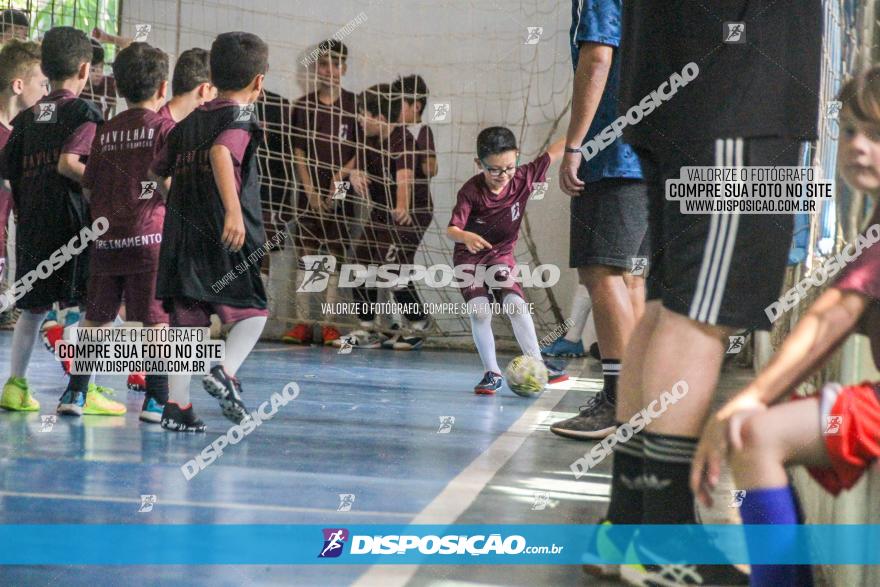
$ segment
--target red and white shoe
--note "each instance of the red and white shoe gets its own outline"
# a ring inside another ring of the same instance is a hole
[[[145,372],[133,372],[128,376],[127,385],[128,389],[133,391],[140,392],[146,392],[146,385]]]
[[[288,344],[309,344],[312,340],[312,329],[311,325],[303,324],[297,324],[282,335],[281,341]]]

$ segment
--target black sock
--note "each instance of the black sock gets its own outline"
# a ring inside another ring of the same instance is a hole
[[[87,393],[89,382],[91,378],[91,374],[77,375],[70,374],[66,390],[84,393]]]
[[[689,486],[690,470],[698,439],[644,432],[644,448],[645,456],[643,477],[644,489],[643,500],[644,524],[696,524],[694,496]]]
[[[604,383],[602,393],[605,400],[613,405],[616,405],[616,396],[617,384],[620,371],[620,359],[607,359],[603,357],[601,361],[602,365]]]
[[[639,432],[631,437],[627,442],[616,444],[613,449],[613,457],[611,491],[611,497],[606,517],[613,524],[641,524],[643,515],[642,501],[643,497],[643,489],[639,482],[643,471],[644,457],[643,434]],[[623,424],[617,421],[618,427]]]
[[[163,405],[167,403],[169,396],[169,391],[168,376],[164,374],[146,374],[146,390],[147,397],[153,397],[158,403]]]

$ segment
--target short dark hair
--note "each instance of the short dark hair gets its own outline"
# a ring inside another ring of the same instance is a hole
[[[423,113],[429,93],[427,85],[422,77],[417,74],[412,74],[404,77],[400,76],[394,83],[394,87],[403,100],[412,103],[420,103]]]
[[[384,116],[389,123],[396,123],[400,117],[401,101],[399,95],[394,90],[393,84],[385,84],[376,84],[366,89],[358,95],[356,102],[358,111],[368,113],[373,116]]]
[[[327,39],[319,44],[318,46],[321,50],[320,55],[328,54],[332,56],[338,56],[342,61],[346,61],[348,56],[348,49],[346,45],[340,41],[335,39]]]
[[[251,33],[243,32],[227,32],[219,35],[213,42],[210,53],[211,82],[220,90],[239,90],[245,88],[257,75],[265,74],[268,68],[268,45],[259,37]]]
[[[130,103],[139,103],[150,99],[168,77],[169,67],[169,58],[163,51],[144,42],[134,42],[119,52],[113,63],[113,73],[119,93]]]
[[[489,156],[503,153],[508,151],[517,149],[516,139],[512,131],[505,127],[496,126],[484,129],[478,134],[477,141],[477,152],[478,158],[482,160]]]
[[[92,47],[91,65],[94,66],[104,62],[105,58],[105,53],[104,49],[102,45],[98,40],[94,38],[90,38],[90,42]]]
[[[75,75],[82,63],[91,63],[92,55],[92,46],[87,35],[83,32],[73,27],[65,26],[51,28],[45,35],[41,45],[41,69],[50,80],[56,81],[68,79]]]
[[[174,69],[172,81],[172,92],[173,96],[181,95],[191,91],[200,85],[211,81],[210,64],[210,55],[207,50],[200,48],[192,48],[181,53],[176,62]]]
[[[23,26],[29,28],[30,24],[27,16],[24,11],[13,9],[7,9],[0,12],[0,32],[5,32],[8,27],[17,26]]]

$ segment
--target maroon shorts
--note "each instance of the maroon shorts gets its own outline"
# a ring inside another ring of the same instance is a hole
[[[506,294],[511,293],[517,295],[525,301],[526,298],[520,282],[510,280],[511,275],[515,270],[514,264],[498,262],[486,265],[476,265],[473,269],[469,269],[463,272],[473,276],[481,267],[485,267],[487,274],[492,274],[494,279],[480,279],[478,274],[469,286],[460,288],[461,293],[466,302],[478,297],[485,297],[492,301],[502,303]],[[454,263],[457,268],[463,264],[471,264],[464,260],[462,262],[456,261],[454,256]]]
[[[222,324],[229,324],[253,317],[268,317],[268,309],[238,307],[190,299],[183,298],[173,300],[170,305],[174,308],[171,312],[171,326],[178,327],[207,327],[211,325],[210,318],[211,314],[217,314]]]
[[[819,394],[821,427],[831,463],[831,468],[808,468],[810,475],[828,491],[834,495],[852,487],[867,469],[880,458],[880,399],[877,392],[877,384],[865,382],[844,387],[832,384],[825,385]]]
[[[88,284],[85,316],[87,320],[102,323],[112,322],[116,318],[123,300],[126,305],[126,321],[142,322],[146,326],[169,323],[169,316],[163,309],[160,301],[155,298],[156,282],[156,271],[143,273],[124,275],[90,275]]]

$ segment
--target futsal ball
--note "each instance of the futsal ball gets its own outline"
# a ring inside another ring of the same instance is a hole
[[[511,360],[506,367],[505,374],[508,385],[513,392],[522,397],[531,397],[541,394],[548,382],[548,372],[542,360],[528,355],[521,355]]]

